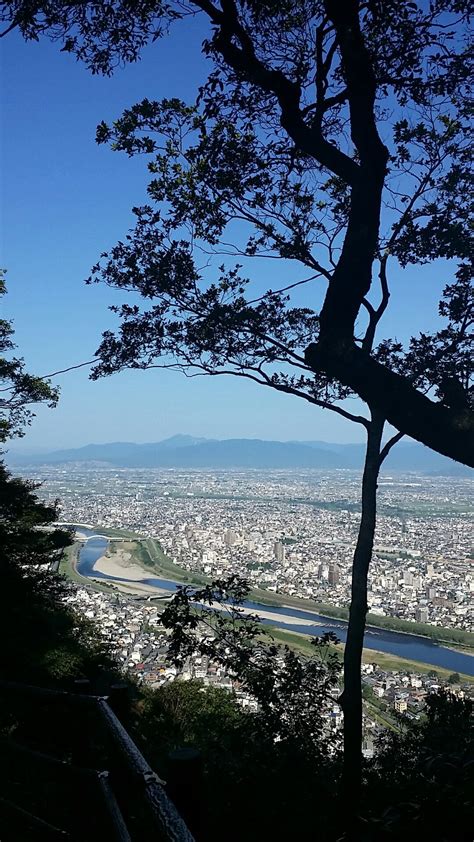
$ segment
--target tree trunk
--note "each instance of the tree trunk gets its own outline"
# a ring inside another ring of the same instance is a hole
[[[362,486],[362,510],[357,543],[353,560],[351,598],[349,621],[344,656],[344,688],[341,700],[344,717],[344,756],[343,779],[344,799],[348,809],[348,816],[354,817],[358,808],[360,798],[362,767],[362,706],[361,665],[367,606],[367,586],[368,570],[372,555],[376,518],[376,502],[377,482],[380,466],[381,441],[385,419],[378,412],[372,411],[368,432],[367,444]]]

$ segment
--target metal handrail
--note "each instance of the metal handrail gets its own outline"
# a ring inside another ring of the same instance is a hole
[[[0,738],[0,748],[5,756],[23,755],[27,760],[29,769],[35,762],[41,769],[47,767],[58,772],[80,780],[87,781],[96,786],[105,807],[110,826],[115,842],[132,842],[131,838],[114,792],[110,784],[109,772],[74,765],[60,759],[23,745],[9,738]],[[44,823],[44,819],[28,814],[38,822]],[[14,805],[17,810],[22,810],[18,806]]]
[[[162,838],[168,842],[194,842],[194,838],[163,787],[164,783],[149,765],[123,725],[109,705],[107,696],[97,696],[73,693],[66,691],[21,684],[16,682],[0,680],[0,690],[15,694],[39,697],[95,708],[119,752],[124,759],[134,778],[138,783]]]
[[[14,820],[17,824],[20,823],[41,833],[48,834],[42,838],[52,839],[62,839],[67,840],[72,838],[69,833],[35,816],[27,811],[23,808],[8,800],[0,796],[0,814],[8,815],[9,821]]]

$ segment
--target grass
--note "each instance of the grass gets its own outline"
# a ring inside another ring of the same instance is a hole
[[[382,711],[370,701],[364,700],[363,704],[366,706],[371,717],[384,727],[396,732],[400,732],[400,728],[392,718],[387,711]]]
[[[394,655],[382,653],[374,650],[364,649],[362,662],[375,664],[385,671],[394,671],[424,674],[435,671],[440,679],[446,680],[452,674],[452,670],[402,658]],[[267,626],[275,642],[288,646],[303,654],[308,655],[314,654],[314,647],[311,643],[312,638],[304,633],[283,631],[273,626]],[[342,660],[344,644],[336,644],[330,649],[340,655]],[[460,674],[461,681],[465,683],[474,684],[474,676]]]
[[[427,674],[432,671],[436,672],[439,678],[445,680],[453,673],[453,670],[416,661],[406,659],[390,654],[383,653],[373,650],[369,650],[365,649],[363,653],[363,663],[375,663],[386,671],[398,671],[411,672],[419,674]],[[461,682],[465,683],[474,684],[474,676],[460,673]]]
[[[81,547],[81,543],[75,542],[64,550],[64,553],[59,566],[59,572],[68,578],[77,583],[84,585],[87,579],[79,574],[76,569],[76,565]]]
[[[169,559],[156,539],[148,538],[136,543],[136,547],[134,553],[134,560],[152,570],[161,578],[172,579],[183,583],[195,585],[203,585],[208,584],[211,580],[207,577],[201,574],[184,570]]]
[[[416,623],[394,617],[382,617],[368,613],[367,624],[377,628],[427,637],[439,643],[455,647],[461,647],[466,651],[474,649],[474,634],[469,632],[457,629],[448,629],[427,624]],[[157,540],[152,538],[136,540],[136,548],[131,552],[135,561],[156,573],[161,578],[173,579],[184,584],[199,585],[209,584],[211,578],[199,573],[185,570],[170,560]],[[286,606],[307,611],[311,611],[332,619],[348,620],[349,612],[348,608],[319,603],[309,599],[271,592],[261,588],[253,588],[249,594],[249,600],[271,606]]]
[[[93,528],[94,533],[108,537],[113,538],[115,537],[120,538],[120,537],[140,540],[140,536],[136,533],[132,531],[124,529],[118,528],[112,528],[95,525]]]
[[[460,629],[452,629],[414,622],[394,617],[383,617],[368,613],[367,618],[367,624],[374,627],[398,632],[427,637],[440,643],[462,648],[466,651],[474,649],[474,634]],[[311,611],[332,619],[348,620],[349,614],[348,608],[318,603],[310,599],[275,593],[256,588],[251,590],[249,597],[252,601],[260,602],[267,605],[276,607],[287,606],[307,611]]]
[[[162,578],[173,579],[184,584],[199,585],[209,584],[211,578],[193,571],[188,571],[171,561],[155,538],[142,538],[136,533],[127,529],[95,527],[104,536],[129,538],[135,541],[135,547],[131,552],[135,562],[152,571]],[[461,649],[465,651],[474,650],[474,634],[460,629],[452,629],[414,622],[394,617],[383,617],[368,613],[366,624],[378,628],[426,637],[439,643]],[[249,594],[249,599],[270,606],[287,606],[298,609],[317,613],[332,619],[348,620],[349,612],[348,608],[321,603],[306,598],[274,593],[262,588],[253,588]]]
[[[315,639],[313,637],[296,632],[292,633],[281,630],[273,626],[267,625],[265,627],[274,639],[276,643],[286,645],[301,654],[308,655],[314,655],[316,650],[311,641]],[[334,644],[329,647],[330,651],[336,653],[340,654],[342,662],[343,645],[339,644]]]

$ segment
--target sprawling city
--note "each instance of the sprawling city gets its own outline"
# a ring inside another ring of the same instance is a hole
[[[279,595],[280,599],[300,598],[299,607],[311,610],[347,607],[349,600],[352,555],[359,522],[359,475],[356,471],[200,470],[120,469],[76,464],[23,469],[23,475],[42,479],[41,494],[48,500],[61,499],[61,523],[77,524],[77,563],[61,568],[73,578],[67,601],[99,627],[123,669],[154,688],[176,679],[196,677],[208,684],[236,690],[241,704],[251,710],[256,702],[225,671],[207,658],[193,656],[180,671],[167,660],[167,634],[160,624],[161,605],[152,596],[181,570],[181,583],[237,575],[247,579],[259,594]],[[459,478],[443,478],[441,496],[439,479],[420,474],[392,474],[381,477],[378,525],[368,590],[369,616],[413,621],[413,631],[420,633],[419,623],[472,633],[474,580],[471,480]],[[398,714],[418,717],[427,694],[448,681],[457,694],[474,696],[473,669],[448,669],[405,657],[384,654],[380,631],[364,655],[363,680],[365,688],[365,754],[371,756],[374,736]],[[81,574],[80,549],[86,534],[127,535],[141,540],[112,539],[97,554],[97,559],[87,578]],[[263,605],[259,616],[269,622],[283,620],[297,642],[299,634],[319,632],[319,626],[307,619],[277,616]],[[170,566],[156,569],[163,578],[152,584],[150,566],[143,566],[143,547],[158,549]],[[336,698],[331,723],[340,725],[342,716]]]
[[[45,481],[41,491],[48,500],[60,498],[64,522],[125,529],[158,540],[169,558],[186,570],[217,577],[235,573],[268,590],[311,599],[336,606],[348,606],[352,556],[359,523],[360,474],[348,471],[188,471],[145,469],[112,469],[63,466],[46,468],[35,474]],[[369,586],[369,612],[469,631],[474,631],[474,530],[472,522],[472,480],[443,477],[440,495],[440,479],[419,475],[383,476],[379,483],[379,514]]]

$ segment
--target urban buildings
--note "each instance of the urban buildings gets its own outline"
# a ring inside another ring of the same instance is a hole
[[[63,519],[73,522],[123,528],[157,539],[168,556],[185,569],[213,577],[235,573],[266,589],[308,598],[342,607],[349,603],[351,567],[359,520],[360,474],[349,471],[232,471],[87,468],[70,465],[36,470],[34,476],[43,479],[42,493],[51,499],[61,498]],[[371,613],[469,630],[474,629],[474,531],[472,517],[472,480],[411,475],[396,475],[380,479],[378,518],[373,560],[370,568],[368,599]]]

